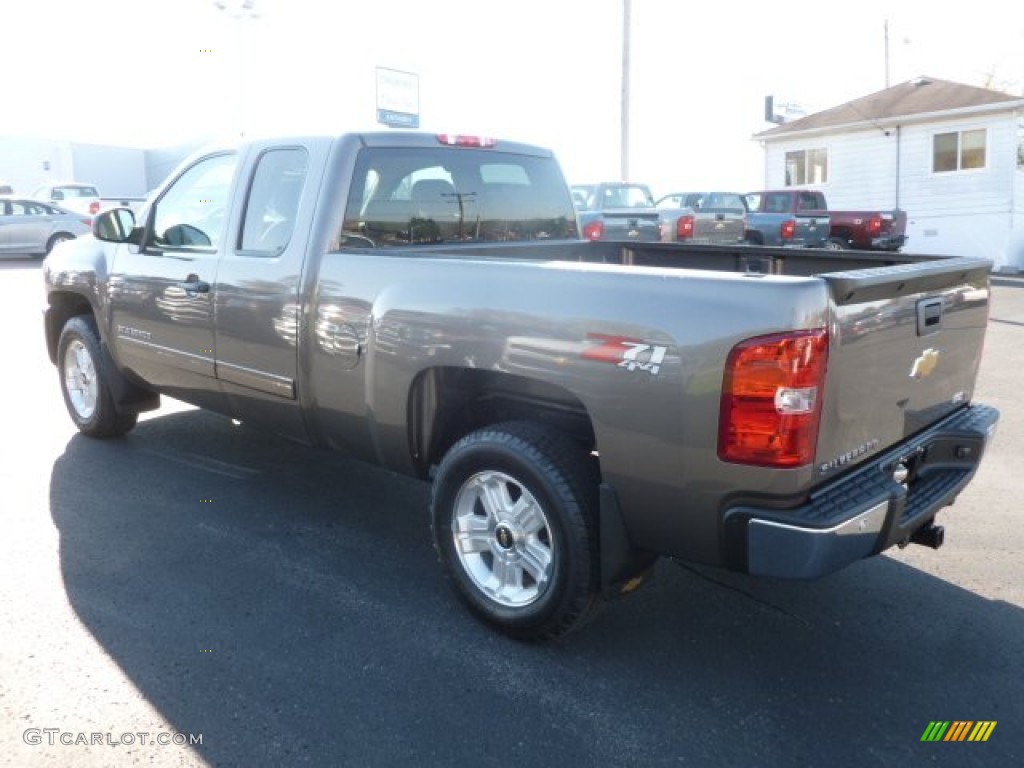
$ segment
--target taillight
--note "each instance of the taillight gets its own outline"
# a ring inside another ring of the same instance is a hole
[[[780,227],[780,237],[784,240],[791,240],[794,238],[796,230],[796,221],[792,219],[788,219],[783,221]]]
[[[868,232],[872,235],[877,235],[881,233],[882,229],[882,218],[879,216],[874,216],[869,219],[868,226]]]
[[[92,215],[96,215],[100,210],[101,205],[99,201],[92,201],[89,206],[89,213]]]
[[[589,222],[583,227],[583,238],[589,240],[600,240],[603,235],[604,229],[604,224],[602,220],[597,219]]]
[[[87,226],[91,228],[93,222],[92,218],[82,218],[81,221]]]
[[[748,339],[736,345],[728,356],[724,377],[720,411],[718,455],[723,461],[771,467],[792,468],[810,464],[814,457],[821,409],[821,398],[827,364],[828,334],[827,329],[815,329]]]
[[[677,218],[676,229],[676,235],[678,240],[692,239],[694,234],[695,220],[694,216],[690,215],[684,215]]]
[[[497,145],[497,140],[489,137],[448,134],[437,134],[438,141],[445,145],[464,147],[491,148]]]

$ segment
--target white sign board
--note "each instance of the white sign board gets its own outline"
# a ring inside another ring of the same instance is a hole
[[[407,128],[419,128],[419,78],[417,74],[381,67],[377,67],[376,75],[377,121],[386,125]]]

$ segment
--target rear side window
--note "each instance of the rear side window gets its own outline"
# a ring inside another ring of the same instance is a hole
[[[283,148],[266,151],[257,162],[248,193],[240,238],[239,249],[254,255],[276,255],[284,250],[291,238],[308,168],[308,155],[303,148]]]
[[[63,199],[86,198],[100,197],[96,187],[88,186],[72,185],[74,186],[58,186],[53,189],[59,191],[62,195]]]
[[[438,148],[364,148],[359,155],[341,232],[335,240],[333,248],[406,246],[456,242],[497,242],[579,238],[575,214],[564,180],[556,164],[551,159],[486,150]]]
[[[739,194],[729,193],[711,193],[706,197],[703,207],[711,209],[724,210],[740,212],[745,211],[744,202]]]

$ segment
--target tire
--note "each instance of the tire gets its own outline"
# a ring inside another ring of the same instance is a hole
[[[88,436],[99,438],[119,437],[131,430],[137,422],[137,415],[117,411],[111,394],[109,364],[103,353],[94,317],[87,315],[71,317],[65,324],[58,342],[57,361],[61,390],[68,412],[79,431]]]
[[[582,626],[595,616],[601,607],[597,522],[597,474],[586,451],[562,434],[532,423],[516,422],[492,426],[467,435],[454,445],[442,460],[434,482],[431,509],[434,544],[444,570],[461,598],[478,617],[506,634],[521,640],[539,641],[556,639]]]
[[[828,239],[824,245],[825,250],[848,250],[848,242],[841,238],[834,237]]]
[[[64,232],[60,232],[51,236],[47,242],[45,254],[49,255],[57,244],[67,241],[75,239],[74,236],[69,233]]]

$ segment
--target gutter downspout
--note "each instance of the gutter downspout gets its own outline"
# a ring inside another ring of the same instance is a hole
[[[899,211],[900,203],[901,177],[901,125],[896,125],[896,152],[895,207]]]

